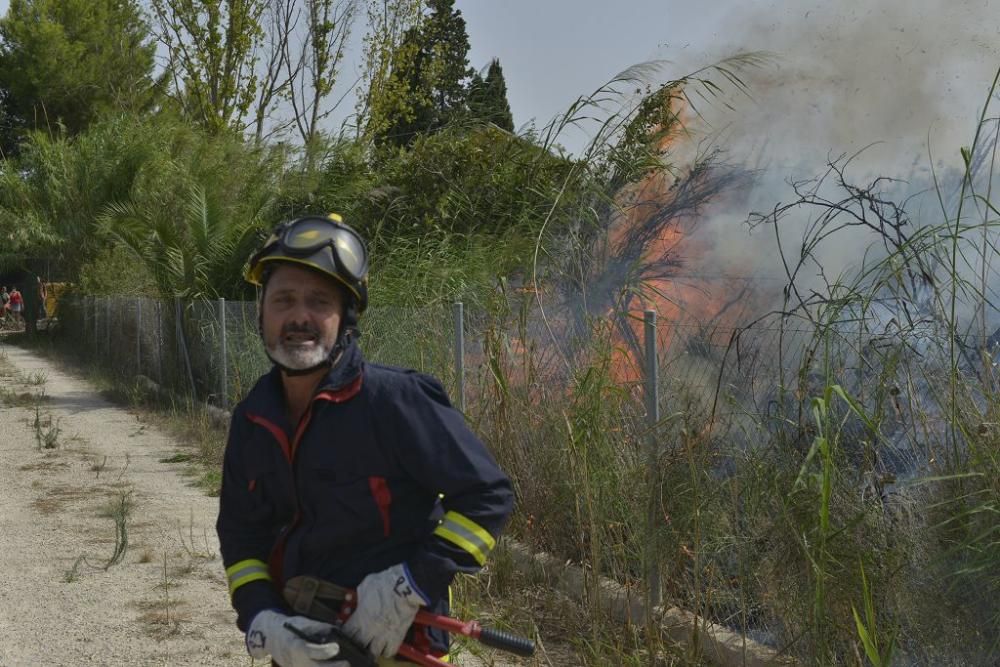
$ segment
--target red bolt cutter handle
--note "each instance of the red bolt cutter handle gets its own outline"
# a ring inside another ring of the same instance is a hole
[[[532,640],[488,627],[483,627],[475,620],[465,621],[451,617],[432,613],[422,609],[417,612],[414,624],[440,629],[452,634],[459,634],[478,641],[484,645],[527,657],[534,655],[535,646]],[[451,665],[433,656],[420,652],[411,645],[403,643],[398,650],[398,655],[425,667],[452,667]],[[341,610],[341,620],[346,620],[356,605],[356,600],[351,596],[345,602]]]
[[[533,656],[535,649],[534,642],[529,639],[491,628],[484,628],[476,621],[464,621],[450,617],[431,613],[421,609],[417,614],[414,623],[440,629],[453,634],[460,634],[476,640],[485,645],[526,657]]]

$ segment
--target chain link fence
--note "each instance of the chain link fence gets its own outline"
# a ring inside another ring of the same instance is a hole
[[[227,409],[239,402],[271,366],[259,339],[256,303],[224,300],[208,301],[159,300],[149,298],[77,296],[65,298],[60,305],[60,330],[73,341],[74,351],[82,358],[95,359],[121,380],[143,375],[171,392]],[[411,368],[437,376],[453,394],[459,377],[454,355],[456,326],[449,308],[405,309],[390,307],[372,307],[365,312],[361,345],[369,362]]]

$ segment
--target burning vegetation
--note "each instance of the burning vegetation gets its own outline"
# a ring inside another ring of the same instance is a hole
[[[522,519],[517,530],[532,542],[641,588],[653,562],[670,601],[810,662],[893,664],[993,664],[1000,648],[1000,573],[996,376],[1000,318],[995,302],[996,210],[988,197],[996,124],[985,115],[962,165],[928,185],[869,175],[858,185],[851,169],[863,170],[857,155],[835,159],[815,178],[789,182],[785,203],[743,217],[743,230],[775,240],[769,257],[719,265],[718,250],[725,237],[704,228],[747,208],[759,174],[731,163],[720,149],[700,149],[688,128],[700,118],[686,109],[684,87],[675,84],[646,97],[607,152],[607,190],[583,207],[588,221],[543,247],[551,261],[526,293],[504,300],[508,325],[491,324],[484,349],[493,389],[480,416],[517,479],[523,505],[547,510]],[[659,314],[661,420],[652,430],[643,424],[641,311],[650,308]],[[830,249],[845,241],[862,249],[849,264],[830,261]],[[770,271],[747,275],[766,262]]]

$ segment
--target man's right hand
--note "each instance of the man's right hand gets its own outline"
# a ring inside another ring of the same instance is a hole
[[[349,662],[341,660],[337,661],[331,660],[339,655],[340,649],[338,642],[319,644],[310,642],[285,625],[293,627],[303,636],[324,636],[333,626],[301,616],[289,616],[273,610],[263,610],[256,615],[250,625],[246,635],[246,643],[249,654],[255,659],[262,659],[269,656],[283,667],[350,667]]]

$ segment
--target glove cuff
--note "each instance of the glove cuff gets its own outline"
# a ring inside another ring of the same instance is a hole
[[[423,606],[430,606],[431,601],[428,597],[417,584],[407,563],[403,562],[402,565],[402,569],[403,573],[406,578],[409,585],[419,598]]]
[[[245,644],[248,654],[255,659],[261,659],[270,655],[270,651],[267,645],[268,637],[268,629],[265,627],[257,627],[258,622],[260,626],[270,626],[268,616],[276,616],[283,617],[285,616],[280,609],[269,608],[258,611],[249,622],[247,631],[245,635]]]

